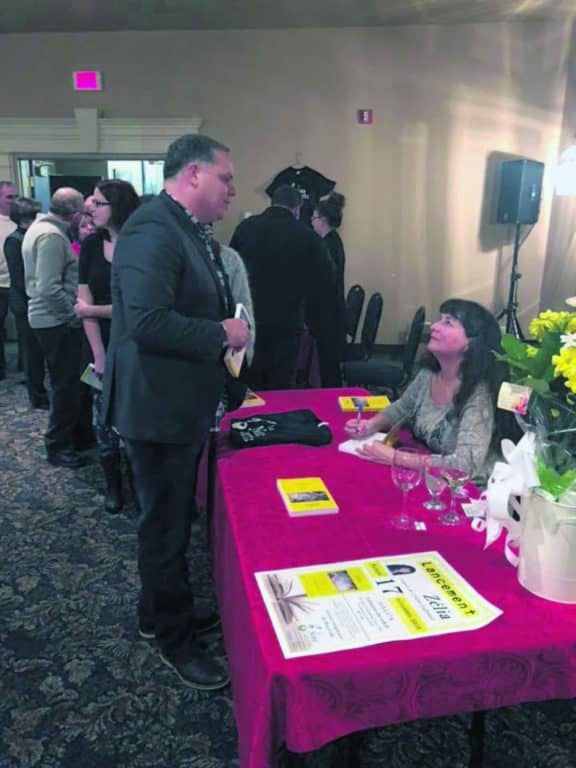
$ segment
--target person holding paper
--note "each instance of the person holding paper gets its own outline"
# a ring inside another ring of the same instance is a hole
[[[499,327],[493,315],[481,305],[467,300],[451,299],[440,305],[440,317],[431,327],[431,334],[422,368],[400,398],[371,419],[361,421],[359,426],[356,419],[349,420],[345,427],[347,433],[355,437],[367,437],[374,433],[388,430],[401,419],[408,422],[416,439],[426,444],[432,452],[444,455],[446,465],[462,471],[471,477],[487,478],[495,460],[503,426],[496,410],[496,400],[500,386],[506,375],[506,366],[497,361],[494,352],[499,350],[501,335]],[[391,465],[395,448],[381,443],[374,443],[358,449],[361,456],[373,461]]]
[[[215,249],[210,224],[223,218],[236,192],[228,147],[207,136],[192,133],[175,140],[168,148],[164,166],[164,191],[134,212],[119,234],[112,266],[112,326],[104,376],[103,413],[124,439],[142,512],[138,522],[138,564],[141,583],[139,606],[140,635],[158,642],[161,659],[187,685],[202,690],[216,690],[229,684],[228,672],[199,635],[217,624],[218,617],[195,602],[188,576],[187,554],[195,505],[197,467],[224,390],[225,374],[223,355],[227,347],[239,348],[247,345],[250,334],[245,320],[233,318],[226,273]]]

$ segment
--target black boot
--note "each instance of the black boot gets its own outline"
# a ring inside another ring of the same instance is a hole
[[[122,481],[120,457],[118,452],[101,455],[101,463],[106,481],[106,489],[104,507],[105,511],[111,514],[117,514],[123,508]]]

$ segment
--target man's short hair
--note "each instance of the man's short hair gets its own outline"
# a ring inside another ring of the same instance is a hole
[[[281,185],[271,194],[271,205],[285,207],[293,210],[302,205],[302,195],[298,189],[289,185]]]
[[[41,204],[39,201],[25,197],[18,197],[11,202],[9,217],[18,226],[25,222],[33,222],[37,214],[41,211]]]
[[[177,175],[189,162],[204,162],[210,164],[214,164],[214,151],[230,152],[229,148],[212,138],[201,134],[188,134],[180,137],[169,145],[164,162],[164,179],[170,179]]]
[[[13,182],[9,180],[0,180],[0,189],[1,189],[7,186],[15,186],[14,182]]]

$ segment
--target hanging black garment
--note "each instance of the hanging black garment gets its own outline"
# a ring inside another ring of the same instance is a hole
[[[276,175],[265,191],[270,197],[277,188],[284,185],[288,185],[298,189],[302,196],[303,202],[300,214],[300,220],[310,226],[314,208],[319,200],[330,193],[336,187],[336,182],[327,178],[319,172],[307,166],[299,168],[290,166]]]

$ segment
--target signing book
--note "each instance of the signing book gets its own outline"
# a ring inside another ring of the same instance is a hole
[[[230,374],[235,378],[239,377],[246,352],[246,347],[244,347],[237,349],[230,347],[226,350],[224,357],[224,363]],[[238,319],[242,319],[250,326],[250,319],[245,307],[242,303],[237,303],[235,309],[234,318]]]
[[[332,514],[339,512],[337,504],[324,483],[320,477],[304,477],[302,478],[286,478],[277,480],[277,487],[288,512],[291,516],[298,517],[309,515]]]

